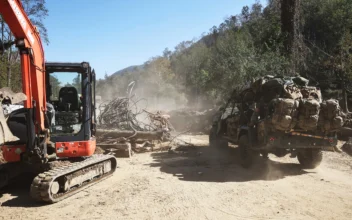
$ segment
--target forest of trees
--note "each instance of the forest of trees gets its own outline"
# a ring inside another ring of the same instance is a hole
[[[12,46],[9,50],[1,50],[0,57],[0,88],[5,87],[11,87],[15,91],[22,91],[22,82],[20,64],[20,57],[18,51],[16,47]],[[45,0],[21,0],[22,4],[25,10],[31,21],[38,29],[42,38],[43,42],[48,44],[49,40],[47,30],[43,23],[43,19],[45,19],[48,15],[48,10],[46,6]],[[14,37],[4,20],[0,14],[0,41],[5,44],[14,41]]]
[[[140,66],[121,74],[115,74],[98,81],[97,86],[97,93],[105,97],[114,94],[125,95],[125,89],[130,81],[136,81],[136,93],[143,97],[166,98],[171,98],[180,103],[187,101],[187,105],[195,107],[206,104],[216,104],[225,100],[233,89],[242,87],[247,84],[255,77],[266,75],[300,75],[310,79],[311,83],[320,85],[329,84],[332,79],[350,79],[352,72],[352,0],[269,0],[265,8],[258,2],[250,6],[244,6],[240,14],[231,16],[218,25],[211,28],[208,33],[196,40],[180,42],[173,50],[165,49],[161,55],[152,58]]]
[[[309,79],[313,85],[319,84],[323,88],[333,80],[348,81],[352,75],[352,0],[269,0],[265,8],[258,2],[250,6],[244,6],[240,14],[230,16],[219,25],[211,27],[209,31],[201,36],[196,40],[183,41],[171,50],[167,48],[158,56],[153,57],[142,65],[132,68],[128,68],[125,72],[105,77],[97,82],[97,94],[112,99],[112,95],[125,96],[127,85],[132,81],[136,81],[135,91],[138,96],[162,102],[169,98],[177,104],[193,107],[218,104],[224,101],[235,88],[240,89],[256,77],[266,75],[294,75],[299,74]],[[10,86],[15,92],[21,90],[21,78],[19,60],[18,50],[14,46],[0,54],[0,87]],[[44,0],[22,0],[23,7],[31,20],[38,28],[44,43],[49,43],[48,34],[43,21],[49,14]],[[0,15],[0,40],[5,43],[13,41],[13,36]]]

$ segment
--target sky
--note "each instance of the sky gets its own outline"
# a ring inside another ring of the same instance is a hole
[[[208,33],[210,28],[223,22],[226,17],[240,13],[243,6],[253,4],[256,0],[143,0],[46,0],[49,16],[44,20],[49,36],[50,45],[44,45],[46,61],[71,62],[77,62],[88,61],[95,70],[98,78],[103,78],[105,73],[109,75],[128,66],[142,64],[153,56],[162,55],[162,51],[166,48],[173,50],[178,43],[200,37],[204,33]],[[259,0],[265,6],[266,0]]]

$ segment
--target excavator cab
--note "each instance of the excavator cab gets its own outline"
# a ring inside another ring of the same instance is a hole
[[[95,119],[95,98],[94,94],[95,82],[95,75],[90,66],[86,61],[81,63],[46,63],[46,92],[48,109],[47,113],[48,115],[47,119],[51,133],[51,139],[54,142],[65,140],[66,141],[82,141],[89,140],[94,132],[93,130]]]
[[[94,94],[95,90],[95,73],[86,61],[81,63],[46,63],[46,86],[47,108],[45,116],[45,122],[50,132],[50,141],[45,151],[49,154],[55,153],[59,157],[67,157],[88,156],[92,155],[95,149],[95,141],[94,137],[95,129],[95,98]],[[24,108],[20,108],[12,112],[5,118],[2,111],[0,116],[2,130],[0,140],[1,144],[8,146],[24,145],[28,147],[26,151],[31,151],[35,145],[35,123],[32,118],[33,113]],[[0,96],[2,95],[4,100],[14,101],[26,99],[23,94],[16,94],[5,90],[0,92]],[[74,148],[78,143],[83,147],[78,151]],[[17,157],[13,161],[21,159]],[[80,100],[79,93],[82,97]],[[66,145],[74,147],[66,147]]]
[[[44,139],[44,135],[37,136],[33,111],[24,107],[11,112],[6,119],[0,110],[0,126],[3,136],[0,136],[0,144],[4,144],[2,148],[4,158],[8,163],[0,165],[0,188],[8,184],[17,176],[26,172],[38,174],[34,179],[30,189],[30,193],[33,199],[52,203],[57,202],[74,194],[77,188],[82,188],[88,184],[101,180],[113,174],[117,166],[116,158],[110,155],[93,155],[96,147],[95,132],[95,73],[87,62],[80,63],[46,63],[45,75],[46,87],[46,96],[45,127],[49,129],[48,137]],[[0,101],[8,102],[21,100],[25,100],[26,96],[22,94],[16,94],[0,89]],[[67,166],[51,168],[51,163],[55,163],[58,160],[66,161]]]

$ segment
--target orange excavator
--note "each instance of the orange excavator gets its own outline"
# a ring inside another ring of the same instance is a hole
[[[35,176],[30,188],[30,194],[36,200],[52,203],[57,202],[113,174],[117,166],[116,158],[110,155],[98,155],[94,154],[96,146],[95,133],[95,74],[88,62],[74,63],[45,63],[44,53],[39,33],[24,11],[20,0],[0,0],[0,13],[16,39],[12,42],[0,42],[0,50],[3,51],[16,45],[20,54],[23,92],[15,94],[7,88],[0,89],[0,99],[3,109],[0,109],[0,141],[3,157],[7,162],[0,165],[0,188],[8,185],[17,177],[25,173],[31,173]],[[14,103],[19,107],[15,110],[9,111],[5,114],[3,110],[4,106],[13,106]]]

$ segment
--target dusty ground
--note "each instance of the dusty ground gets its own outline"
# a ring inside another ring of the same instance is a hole
[[[132,159],[119,159],[119,169],[112,177],[89,188],[59,203],[51,205],[39,206],[31,201],[28,195],[28,189],[29,185],[22,182],[2,190],[0,201],[0,219],[173,219],[339,219],[352,219],[352,158],[345,154],[325,153],[324,161],[320,167],[314,170],[301,170],[296,160],[288,157],[278,159],[273,156],[266,162],[260,159],[250,171],[242,168],[236,163],[237,149],[232,149],[224,151],[216,151],[207,147],[207,136],[186,136],[182,138],[195,144],[199,147],[183,147],[179,151],[146,153],[134,155]]]

